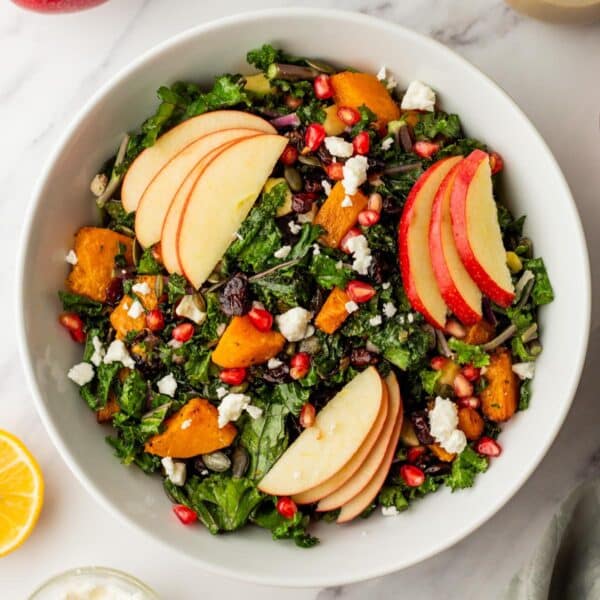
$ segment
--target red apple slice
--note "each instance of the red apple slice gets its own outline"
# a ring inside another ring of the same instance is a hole
[[[444,300],[452,312],[466,325],[471,325],[482,319],[482,296],[479,289],[468,273],[462,263],[455,244],[450,211],[450,197],[453,185],[460,163],[448,173],[443,181],[435,197],[433,205],[429,233],[429,245],[431,261],[438,286]]]
[[[346,465],[339,471],[329,479],[320,485],[292,497],[297,504],[311,504],[329,495],[338,489],[352,477],[365,461],[376,443],[380,439],[380,435],[387,420],[389,408],[389,395],[387,387],[384,384],[382,401],[380,410],[376,420],[372,428],[364,442]]]
[[[139,202],[135,217],[135,224],[136,238],[143,247],[149,247],[160,241],[165,218],[174,196],[186,177],[198,162],[214,149],[234,140],[257,135],[258,131],[250,129],[227,129],[208,134],[196,140],[187,146],[166,163],[149,183]]]
[[[209,162],[190,192],[181,216],[177,238],[177,248],[180,264],[186,277],[197,290],[204,283],[226,251],[243,221],[252,207],[281,154],[288,142],[288,138],[278,135],[263,134],[236,141]]]
[[[206,113],[187,120],[178,125],[159,137],[153,145],[142,152],[134,161],[129,168],[123,180],[121,195],[123,207],[128,213],[137,209],[141,196],[150,182],[162,167],[172,158],[190,143],[203,136],[219,130],[235,128],[247,128],[266,133],[275,133],[275,129],[264,119],[246,112],[231,110],[220,110]]]
[[[506,263],[506,252],[504,247],[493,193],[489,155],[481,150],[474,150],[460,165],[452,188],[450,204],[455,243],[464,266],[481,291],[500,306],[508,307],[514,299],[514,289],[509,270]]]
[[[438,287],[431,262],[428,243],[432,207],[435,195],[447,173],[460,161],[462,157],[451,157],[436,162],[420,176],[408,196],[399,225],[399,259],[404,286],[409,300],[414,309],[422,314],[436,328],[443,329],[446,321],[447,307]]]
[[[369,367],[354,378],[319,412],[313,426],[304,430],[300,435],[288,448],[260,482],[258,486],[261,491],[273,495],[293,495],[318,486],[343,468],[360,447],[368,435],[379,413],[382,400],[384,383],[374,367]]]
[[[377,442],[372,449],[369,455],[360,468],[345,484],[331,494],[320,501],[317,507],[317,511],[327,511],[336,509],[349,503],[354,498],[360,495],[368,487],[369,483],[382,467],[398,421],[398,417],[401,412],[401,403],[399,389],[395,375],[391,373],[385,380],[389,396],[389,407],[386,423]]]
[[[392,373],[385,379],[390,391],[390,400],[398,405],[397,416],[393,425],[393,430],[390,437],[383,460],[373,476],[365,487],[347,503],[343,505],[337,519],[337,523],[344,523],[350,521],[364,512],[371,504],[381,489],[388,475],[395,453],[399,439],[403,421],[403,407],[398,384],[394,375]]]

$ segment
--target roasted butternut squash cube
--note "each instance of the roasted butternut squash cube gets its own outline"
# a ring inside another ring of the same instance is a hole
[[[484,421],[480,414],[475,409],[468,407],[459,408],[458,415],[458,427],[465,435],[468,440],[473,441],[479,439],[483,433],[485,425]]]
[[[351,207],[342,205],[346,195],[342,182],[338,181],[333,187],[330,194],[317,213],[314,223],[321,226],[325,229],[325,233],[320,240],[326,245],[333,248],[338,248],[342,240],[349,230],[356,225],[359,213],[367,207],[368,199],[360,190],[350,197],[352,203]]]
[[[127,264],[132,264],[132,239],[126,236],[105,228],[85,227],[79,230],[75,237],[74,248],[78,261],[73,267],[66,281],[67,287],[71,292],[86,296],[101,303],[106,300],[107,288],[113,277],[113,273],[115,257],[120,253],[120,245],[122,245]]]
[[[141,303],[146,312],[157,307],[158,301],[156,294],[156,276],[149,275],[136,277],[136,284],[146,284],[150,291],[145,294],[137,293],[135,298],[129,295],[124,295],[120,302],[110,315],[110,321],[112,326],[115,330],[117,339],[124,339],[130,331],[141,331],[146,327],[145,311],[137,316],[133,316],[128,313],[136,299]]]
[[[162,457],[183,458],[189,458],[201,454],[207,454],[231,445],[237,434],[237,429],[233,424],[229,423],[222,428],[218,427],[218,410],[207,399],[195,398],[188,401],[184,406],[165,421],[165,428],[163,432],[150,438],[145,445],[145,452]],[[185,421],[189,421],[186,427],[181,427]]]
[[[390,121],[398,119],[401,113],[398,105],[393,99],[383,83],[379,81],[375,75],[368,73],[358,73],[345,71],[334,75],[330,78],[334,89],[334,100],[336,105],[352,107],[357,109],[364,104],[376,114],[380,125],[385,125]]]
[[[467,332],[462,341],[468,344],[475,345],[479,345],[487,343],[494,337],[495,329],[493,325],[483,319],[467,328]]]
[[[220,367],[227,368],[247,367],[266,362],[277,355],[283,348],[285,344],[285,338],[281,333],[274,331],[262,332],[257,329],[247,315],[233,317],[219,341],[212,355],[212,361]]]
[[[331,291],[325,302],[321,308],[315,319],[315,326],[327,334],[333,334],[344,322],[348,318],[349,314],[346,308],[346,303],[351,300],[345,291],[338,287],[334,287]]]
[[[490,357],[490,363],[485,372],[484,377],[488,383],[487,387],[480,394],[483,414],[492,421],[497,422],[506,421],[512,417],[517,410],[519,395],[519,382],[517,376],[512,370],[512,359],[510,351],[505,348],[500,348]]]

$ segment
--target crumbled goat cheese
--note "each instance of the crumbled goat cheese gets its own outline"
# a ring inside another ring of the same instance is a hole
[[[392,147],[394,143],[394,139],[392,137],[388,137],[383,140],[381,147],[384,151],[388,150]]]
[[[151,291],[150,287],[147,282],[140,282],[135,284],[134,284],[131,289],[134,293],[142,295],[148,295]]]
[[[136,366],[134,361],[128,352],[126,347],[122,340],[114,340],[109,346],[103,359],[103,364],[110,364],[116,362],[121,362],[125,367],[133,369]]]
[[[184,344],[180,341],[175,339],[172,339],[166,344],[170,347],[174,349],[178,349],[182,347],[183,345]]]
[[[383,312],[386,317],[389,318],[393,317],[396,314],[397,310],[396,306],[391,302],[385,302],[383,306]]]
[[[98,173],[100,174],[95,175],[90,184],[90,191],[97,197],[101,196],[104,192],[108,184],[108,179],[107,175],[103,173]]]
[[[326,196],[328,196],[331,194],[332,188],[331,184],[326,180],[321,180],[321,185]]]
[[[384,282],[382,285],[382,289],[385,290],[389,289],[391,287],[391,283],[389,282]]]
[[[67,254],[65,258],[66,262],[72,265],[76,265],[78,262],[78,258],[74,250],[72,248]]]
[[[291,246],[289,245],[284,245],[276,251],[274,253],[274,257],[280,259],[284,259],[290,254],[291,250]]]
[[[236,421],[241,415],[243,410],[247,408],[250,403],[251,399],[249,396],[239,393],[229,393],[223,397],[218,408],[218,424],[219,428],[223,428],[231,421]]]
[[[290,231],[293,235],[296,235],[301,231],[302,227],[301,225],[292,220],[288,223],[288,227]]]
[[[372,326],[378,326],[382,324],[382,317],[379,315],[377,315],[369,319],[369,324]]]
[[[314,243],[312,247],[313,251],[313,256],[316,256],[320,254],[320,248],[318,244],[316,243]]]
[[[358,190],[359,186],[363,184],[367,179],[368,161],[365,156],[360,155],[349,158],[343,166],[343,178],[342,182],[346,194],[351,195],[355,194]]]
[[[351,300],[345,303],[345,308],[349,315],[350,314],[358,310],[359,308],[358,304],[354,301]]]
[[[306,213],[298,214],[296,218],[298,222],[299,223],[303,224],[308,223],[312,223],[314,219],[316,213],[315,210],[311,210]]]
[[[415,317],[414,313],[408,313],[406,317],[408,323],[411,324],[414,322]]]
[[[390,506],[388,507],[383,507],[381,508],[381,512],[383,516],[395,516],[399,514],[399,512],[395,506]]]
[[[268,369],[275,369],[283,365],[282,361],[276,358],[270,358],[267,364]]]
[[[450,400],[442,398],[438,396],[435,400],[435,405],[429,412],[430,433],[440,445],[444,449],[448,452],[453,453],[459,453],[463,451],[466,446],[467,441],[464,433],[457,428],[458,424],[458,410],[456,404]]]
[[[346,246],[353,256],[353,263],[352,268],[360,274],[363,275],[368,275],[368,269],[372,261],[371,251],[368,245],[368,242],[365,236],[362,234],[351,238],[346,242]]]
[[[341,207],[344,208],[352,207],[353,205],[353,203],[350,197],[346,195],[341,203]]]
[[[388,73],[385,65],[382,66],[377,74],[377,78],[378,80],[386,83],[386,89],[390,90],[394,89],[397,85],[395,78],[392,75]]]
[[[413,110],[434,111],[436,99],[434,91],[428,86],[417,80],[410,83],[401,101],[401,108],[404,110]]]
[[[333,157],[347,158],[352,156],[354,152],[353,145],[340,137],[334,136],[329,136],[324,139],[324,143],[327,150]]]
[[[104,348],[100,340],[96,335],[92,339],[92,343],[94,350],[90,360],[96,367],[100,365],[105,354]]]
[[[512,371],[522,380],[528,379],[532,379],[535,373],[535,362],[522,362],[520,363],[516,363],[512,365]]]
[[[199,325],[205,321],[207,314],[198,307],[193,295],[189,294],[182,297],[175,311],[178,316],[189,319],[191,321]]]
[[[144,308],[141,303],[137,300],[134,300],[134,301],[129,309],[127,313],[130,318],[136,319],[141,316],[144,312]]]
[[[160,393],[166,395],[170,397],[174,397],[177,387],[177,383],[172,373],[169,373],[157,382],[157,387]]]
[[[282,314],[278,315],[276,319],[277,324],[281,333],[288,341],[293,342],[300,341],[306,337],[308,326],[312,316],[311,312],[301,307],[295,307]]]
[[[190,427],[192,423],[192,419],[187,419],[182,422],[180,428],[182,429],[180,430],[185,430],[189,428]]]
[[[183,462],[176,462],[170,457],[164,457],[161,461],[161,463],[169,480],[175,485],[180,486],[184,486],[186,479],[186,464]]]
[[[85,362],[80,363],[75,365],[69,370],[67,375],[69,379],[70,379],[78,385],[82,386],[90,382],[94,377],[94,370],[93,366],[89,363]]]
[[[306,332],[304,338],[305,339],[309,338],[313,336],[315,332],[315,328],[313,325],[309,324],[306,329]]]
[[[217,393],[217,397],[220,399],[224,398],[228,393],[228,392],[227,388],[220,386],[222,387],[217,388],[216,393]]]

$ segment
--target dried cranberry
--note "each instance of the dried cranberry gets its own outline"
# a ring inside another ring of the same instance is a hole
[[[376,283],[381,284],[389,280],[392,273],[392,266],[394,263],[384,257],[384,255],[380,252],[376,251],[372,253],[372,259],[368,269],[368,274]]]
[[[351,350],[350,358],[351,364],[355,367],[367,367],[365,366],[376,364],[378,360],[377,356],[369,351],[365,348],[355,348]]]
[[[330,164],[330,163],[334,161],[332,156],[323,144],[322,146],[320,146],[316,153],[316,154],[319,159],[325,166]]]
[[[315,179],[311,179],[305,178],[304,183],[304,192],[312,194],[319,194],[322,190],[322,186],[320,181]]]
[[[430,433],[427,412],[425,411],[415,411],[410,416],[417,438],[421,444],[428,445],[436,442]]]
[[[385,196],[383,200],[382,208],[383,212],[390,214],[396,214],[401,212],[402,207],[398,205],[395,199],[391,196]]]
[[[106,300],[107,304],[112,305],[117,305],[123,296],[123,279],[115,277],[109,283],[106,288]]]
[[[316,193],[311,193],[302,192],[298,193],[292,195],[292,207],[293,211],[300,214],[304,214],[310,211],[314,202],[316,198]]]
[[[289,374],[289,368],[287,364],[283,364],[273,369],[265,369],[262,378],[266,381],[270,383],[282,383],[287,381],[290,379]]]
[[[248,279],[243,273],[237,273],[227,282],[222,291],[219,298],[222,310],[228,316],[240,316],[246,313],[250,309],[251,303]]]

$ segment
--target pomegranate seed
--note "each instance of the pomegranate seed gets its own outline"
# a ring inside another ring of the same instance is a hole
[[[191,339],[194,333],[194,328],[193,324],[189,323],[182,323],[175,327],[172,332],[172,338],[180,342],[186,342]]]
[[[417,462],[420,457],[424,454],[426,450],[424,446],[415,446],[417,447],[412,447],[408,450],[407,455],[407,461],[413,464]]]
[[[331,98],[334,92],[330,77],[325,74],[321,74],[314,78],[313,84],[314,92],[317,98],[322,100]]]
[[[164,316],[161,310],[157,309],[153,309],[146,313],[146,325],[149,330],[153,332],[159,331],[163,329],[165,325],[165,321]]]
[[[496,152],[491,152],[489,156],[491,171],[492,175],[493,175],[503,170],[504,164],[501,155]]]
[[[431,368],[437,371],[438,371],[444,368],[448,361],[449,360],[445,357],[441,356],[436,356],[431,359],[430,364]]]
[[[353,280],[348,283],[345,291],[351,300],[357,303],[363,303],[369,301],[376,293],[375,288],[369,284],[359,280]]]
[[[368,154],[370,147],[370,137],[368,132],[364,131],[356,135],[352,142],[355,153],[362,155]]]
[[[417,487],[421,485],[425,480],[425,475],[423,471],[419,468],[413,465],[403,465],[400,470],[400,474],[404,482],[410,487]]]
[[[462,370],[463,375],[470,381],[473,382],[480,378],[480,369],[470,364],[463,367]]]
[[[291,498],[287,497],[280,497],[277,502],[276,507],[277,512],[282,516],[287,519],[293,518],[296,513],[298,509],[295,503]]]
[[[273,323],[273,317],[270,312],[264,309],[255,306],[248,312],[248,316],[255,328],[262,332],[267,332],[271,330]]]
[[[305,137],[305,141],[306,149],[311,152],[315,151],[319,148],[326,136],[326,132],[322,124],[316,123],[312,123],[306,128]]]
[[[491,457],[496,457],[500,455],[502,451],[501,447],[493,438],[487,437],[482,437],[477,443],[475,447],[476,451],[480,454]]]
[[[461,373],[458,373],[455,378],[453,384],[455,394],[460,398],[465,398],[473,395],[473,386],[465,376]]]
[[[179,504],[173,506],[173,511],[180,521],[185,525],[189,525],[193,523],[197,520],[197,515],[195,511],[186,506]]]
[[[381,212],[383,204],[383,200],[381,194],[375,192],[369,195],[368,201],[367,208],[372,211]]]
[[[380,219],[380,213],[374,210],[365,209],[359,213],[358,217],[358,221],[361,226],[365,227],[369,227],[377,223]]]
[[[430,158],[434,154],[438,152],[440,148],[440,145],[436,143],[421,140],[414,143],[413,146],[413,152],[419,156],[423,158]]]
[[[475,396],[471,396],[463,398],[457,398],[457,405],[462,408],[470,408],[475,410],[479,409],[481,403],[479,398]]]
[[[340,249],[347,254],[350,254],[351,252],[348,247],[347,244],[349,240],[363,234],[359,229],[354,227],[349,230],[347,234],[343,237],[340,243]]]
[[[337,116],[342,122],[348,126],[352,126],[359,122],[361,118],[360,112],[356,109],[351,107],[340,107],[337,111]]]
[[[281,155],[280,160],[284,165],[289,166],[295,163],[298,157],[298,152],[296,148],[291,145],[287,145],[283,151]]]
[[[221,371],[219,375],[221,381],[226,384],[236,386],[241,384],[246,378],[247,372],[245,368],[226,368]]]
[[[315,406],[308,402],[303,405],[299,415],[299,419],[300,425],[304,428],[309,428],[313,426],[315,421],[316,415],[316,411]]]
[[[292,358],[290,362],[290,375],[293,379],[297,380],[302,378],[306,376],[310,368],[311,359],[309,354],[305,352],[297,352]]]
[[[330,179],[338,181],[344,179],[343,170],[343,163],[339,162],[333,162],[326,166],[326,170],[327,176]]]
[[[462,324],[457,321],[453,319],[449,319],[446,324],[445,328],[447,333],[453,336],[458,339],[463,339],[466,335],[466,331]]]
[[[68,330],[71,337],[74,341],[81,343],[85,342],[86,336],[84,329],[84,324],[81,318],[75,313],[67,312],[61,314],[59,317],[59,323]]]

